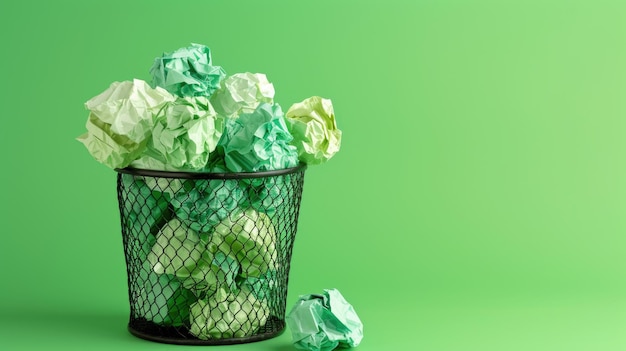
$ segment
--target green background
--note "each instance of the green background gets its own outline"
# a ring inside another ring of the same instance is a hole
[[[1,163],[0,266],[0,346],[9,350],[50,349],[81,350],[178,350],[184,347],[157,344],[134,338],[125,330],[128,316],[126,280],[113,171],[94,161],[75,137],[83,133],[87,114],[82,104],[116,81],[148,77],[153,58],[196,41],[212,47],[214,62],[229,72],[265,72],[276,87],[276,99],[284,108],[313,94],[331,98],[344,136],[341,152],[327,164],[308,169],[290,280],[288,308],[298,296],[336,286],[353,305],[365,324],[365,338],[357,350],[508,350],[626,350],[626,285],[625,276],[626,140],[626,3],[619,1],[420,1],[351,1],[199,1],[3,2],[0,6]],[[289,332],[269,341],[214,350],[291,350]]]

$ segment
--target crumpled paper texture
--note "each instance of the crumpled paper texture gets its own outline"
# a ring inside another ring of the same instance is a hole
[[[179,49],[171,53],[164,53],[161,58],[156,58],[150,72],[153,78],[153,85],[162,87],[171,93],[180,97],[191,96],[203,96],[210,97],[219,86],[222,79],[226,76],[226,72],[219,66],[214,66],[212,62],[210,49],[204,45],[196,44],[192,44],[191,46]]]
[[[174,218],[164,225],[156,236],[156,240],[147,258],[151,265],[152,270],[158,274],[166,274],[173,275],[181,281],[184,287],[196,291],[204,291],[216,286],[217,282],[216,270],[212,267],[214,258],[210,250],[207,250],[206,241],[201,240],[200,235],[176,218]]]
[[[265,273],[257,277],[249,277],[245,278],[241,277],[240,278],[237,284],[241,287],[245,287],[249,289],[256,298],[260,300],[265,300],[270,298],[272,290],[275,288],[278,283],[278,278],[276,270],[270,270]]]
[[[261,102],[272,104],[275,92],[273,85],[268,80],[265,74],[245,72],[247,73],[239,73],[229,76],[222,80],[220,88],[215,92],[211,98],[211,102],[218,114],[231,118],[237,118],[240,113],[252,113]]]
[[[140,143],[136,143],[129,139],[128,137],[111,132],[111,126],[101,121],[95,115],[90,114],[86,124],[87,132],[76,139],[84,144],[94,159],[103,164],[111,168],[123,168],[140,155],[145,147],[145,142]]]
[[[164,163],[149,156],[142,153],[138,158],[137,158],[132,161],[128,166],[139,169],[163,170],[166,171],[177,171],[174,168],[169,166]]]
[[[345,299],[337,289],[325,289],[323,295],[305,295],[301,296],[287,316],[286,322],[292,333],[292,338],[295,348],[313,351],[329,351],[339,347],[344,348],[358,346],[363,337],[363,325],[353,308]]]
[[[155,121],[151,136],[144,152],[146,156],[130,164],[136,168],[157,167],[152,169],[187,171],[195,171],[200,170],[206,166],[210,155],[215,149],[224,129],[223,117],[218,117],[207,98],[203,97],[187,97],[178,99],[164,108],[163,112]]]
[[[214,152],[210,154],[209,160],[206,166],[203,171],[214,173],[228,173],[230,172],[227,167],[225,163],[224,157],[223,148],[219,147],[219,143],[218,146]]]
[[[251,172],[282,169],[298,166],[298,156],[296,148],[289,144],[293,138],[287,129],[282,111],[279,105],[275,104],[260,103],[253,113],[247,114],[242,114],[236,119],[227,119],[225,129],[218,145],[223,150],[226,167],[233,172]]]
[[[275,266],[277,259],[276,242],[277,238],[275,228],[270,219],[266,214],[258,212],[250,208],[243,212],[233,213],[215,226],[209,245],[217,248],[217,250],[236,257],[241,267],[241,275],[243,278],[250,277],[259,277]]]
[[[219,179],[211,180],[207,179],[201,180],[192,180],[187,182],[187,189],[178,192],[174,197],[171,202],[177,216],[180,219],[188,226],[195,231],[205,233],[211,231],[214,226],[234,212],[238,206],[243,205],[247,200],[239,181],[232,179],[223,180]]]
[[[112,83],[108,89],[86,102],[85,107],[91,111],[86,126],[88,131],[77,139],[84,144],[95,159],[111,168],[123,168],[140,155],[145,147],[147,139],[151,134],[155,119],[167,103],[174,101],[176,98],[163,89],[159,88],[153,89],[144,81],[136,79],[132,81],[116,82]]]
[[[248,288],[244,287],[236,293],[230,292],[222,288],[218,289],[216,293],[191,305],[190,312],[190,320],[191,326],[189,330],[191,334],[202,340],[238,337],[246,337],[254,334],[257,329],[265,324],[269,315],[269,308],[266,303],[255,298]]]
[[[240,267],[239,263],[236,258],[235,258],[230,255],[220,251],[216,251],[214,255],[213,264],[214,271],[217,277],[217,281],[219,286],[225,287],[232,291],[237,291],[237,275],[239,271]]]
[[[310,165],[320,164],[325,162],[335,155],[340,150],[342,132],[337,127],[331,100],[315,96],[303,101],[292,105],[289,109],[286,114],[287,125],[293,137],[292,145],[297,147],[300,161]]]

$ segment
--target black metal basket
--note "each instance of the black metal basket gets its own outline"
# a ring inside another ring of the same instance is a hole
[[[252,173],[198,173],[155,171],[127,168],[118,170],[117,185],[124,249],[127,267],[130,307],[129,331],[138,337],[163,343],[209,345],[245,343],[271,338],[283,333],[291,255],[296,231],[303,186],[305,165],[287,169]]]

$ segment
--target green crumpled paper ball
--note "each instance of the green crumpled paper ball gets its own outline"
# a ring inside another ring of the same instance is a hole
[[[196,291],[205,291],[217,285],[217,276],[212,266],[214,257],[211,250],[207,249],[206,242],[201,239],[199,234],[176,218],[173,218],[163,226],[158,233],[154,244],[147,258],[153,271],[158,274],[168,274],[173,275],[181,281],[184,287]]]
[[[296,148],[288,143],[293,139],[287,128],[280,105],[274,104],[261,103],[251,114],[242,113],[237,119],[227,119],[224,132],[218,146],[222,148],[226,165],[231,172],[252,172],[283,169],[298,166],[298,157]]]
[[[286,317],[286,322],[292,334],[292,340],[296,348],[311,351],[329,351],[339,347],[344,348],[358,346],[363,337],[363,324],[354,310],[337,289],[325,289],[323,295],[302,295]]]
[[[162,87],[173,94],[181,97],[188,96],[203,96],[210,97],[219,86],[221,80],[226,76],[226,72],[219,66],[214,66],[212,62],[210,49],[204,45],[196,44],[192,44],[191,46],[179,49],[171,53],[164,53],[162,57],[156,58],[154,63],[150,70],[153,85]]]
[[[293,136],[292,144],[297,148],[300,161],[310,165],[320,164],[325,162],[335,155],[340,150],[342,132],[337,127],[331,100],[315,96],[292,105],[286,113],[286,119],[289,130]]]
[[[262,326],[265,325],[270,313],[268,305],[264,302],[256,299],[249,289],[245,288],[240,289],[237,293],[233,293],[221,287],[212,295],[205,299],[201,299],[190,306],[190,320],[191,326],[189,330],[191,334],[202,340],[230,338],[235,337],[244,337],[252,335]]]
[[[245,72],[247,73],[239,73],[231,75],[222,80],[220,88],[215,92],[211,98],[211,102],[215,109],[220,115],[232,118],[237,118],[240,113],[250,113],[254,111],[260,103],[267,103],[272,104],[275,92],[273,86],[268,80],[265,74]]]
[[[183,97],[166,106],[154,124],[151,137],[148,141],[145,151],[145,156],[135,161],[130,165],[137,168],[182,171],[197,171],[205,167],[211,154],[215,149],[224,129],[223,117],[218,117],[207,98],[203,97]]]
[[[98,161],[111,168],[121,168],[125,167],[141,155],[145,148],[146,143],[151,134],[155,119],[167,103],[174,101],[176,98],[163,89],[158,87],[154,89],[142,80],[134,79],[133,81],[115,82],[106,90],[85,103],[86,108],[91,112],[86,124],[87,132],[77,138],[83,143],[93,157]]]
[[[240,271],[240,265],[238,259],[231,254],[219,251],[217,246],[208,240],[209,234],[198,234],[175,217],[162,227],[155,239],[147,259],[150,264],[150,270],[157,274],[174,276],[180,282],[184,288],[189,289],[198,294],[208,291],[214,291],[222,285],[234,291],[237,287],[236,278]]]
[[[234,213],[223,220],[215,226],[209,245],[226,254],[236,257],[241,267],[241,276],[245,278],[248,277],[258,277],[276,266],[277,262],[276,239],[276,232],[271,220],[266,214],[258,212],[250,207],[246,211]]]

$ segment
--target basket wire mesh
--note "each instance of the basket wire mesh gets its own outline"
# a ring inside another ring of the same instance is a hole
[[[181,344],[233,344],[264,340],[278,335],[284,331],[286,302],[290,262],[296,231],[303,186],[305,165],[289,169],[255,173],[193,173],[154,171],[131,169],[118,169],[117,186],[124,251],[127,267],[130,308],[129,332],[139,337],[159,342]]]

